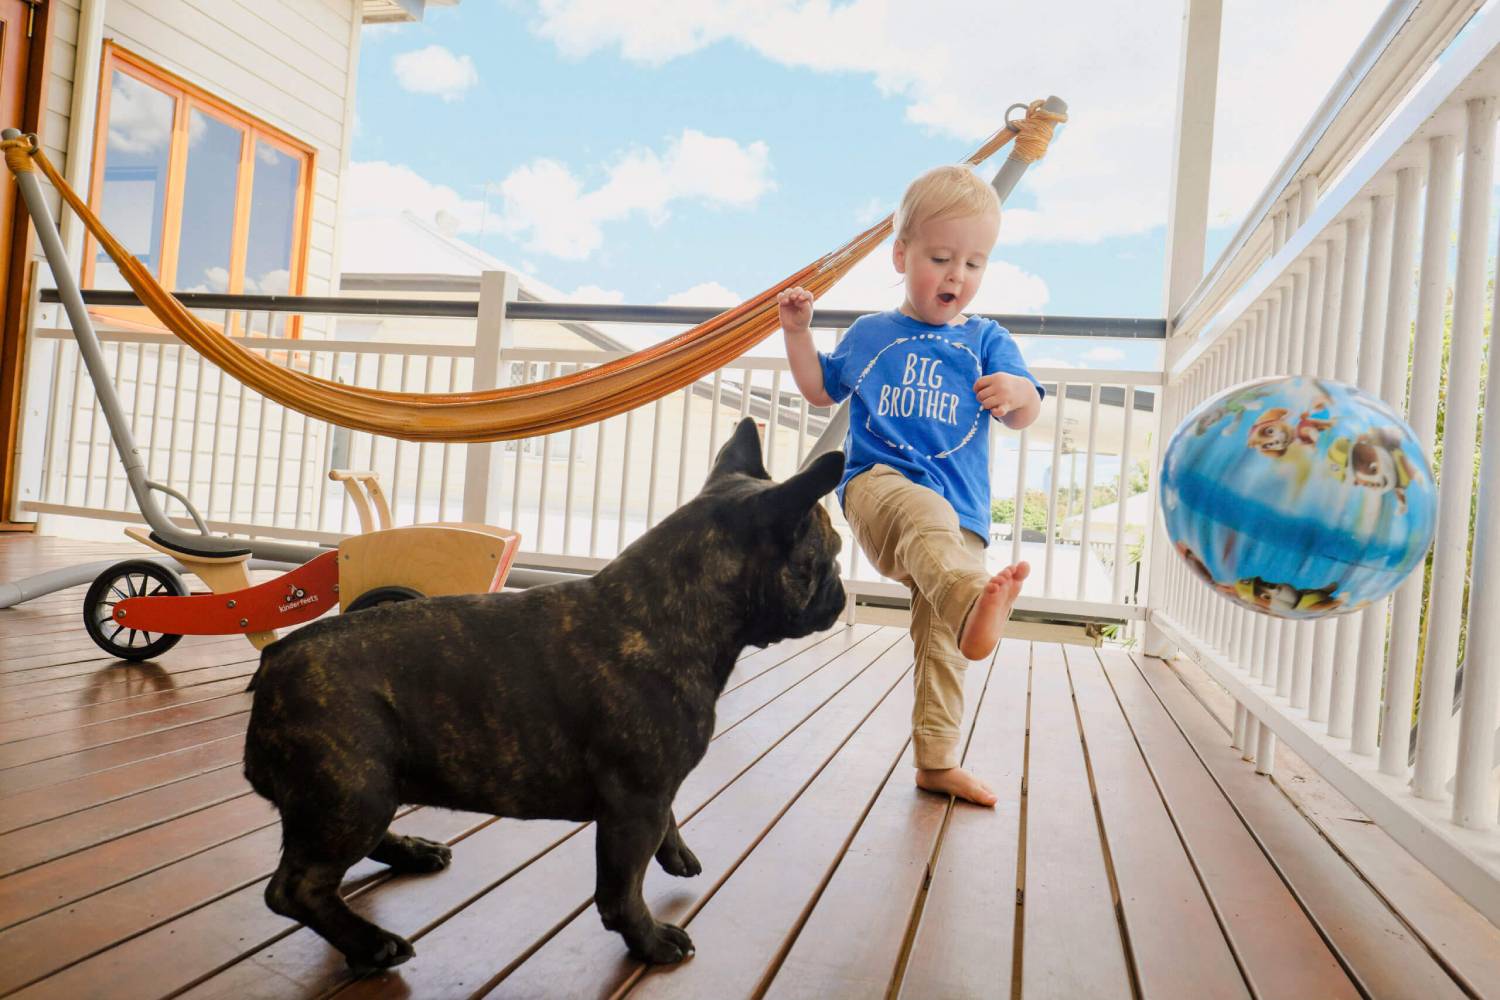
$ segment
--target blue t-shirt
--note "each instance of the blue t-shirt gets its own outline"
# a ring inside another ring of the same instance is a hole
[[[1020,351],[1008,331],[989,318],[969,317],[963,325],[932,326],[894,310],[858,318],[831,354],[819,353],[825,392],[837,403],[852,395],[844,477],[837,490],[841,503],[848,480],[879,463],[895,468],[913,482],[937,491],[955,508],[961,525],[988,542],[990,515],[987,412],[981,407],[972,386],[983,375],[1002,371],[1026,378],[1043,391],[1026,367]]]

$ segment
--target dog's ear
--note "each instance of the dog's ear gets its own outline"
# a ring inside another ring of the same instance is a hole
[[[740,421],[729,441],[724,444],[716,457],[708,478],[710,483],[727,475],[743,473],[762,480],[770,478],[763,464],[760,441],[755,421],[747,416]]]
[[[843,475],[845,460],[844,452],[835,450],[820,456],[804,470],[766,492],[763,500],[773,521],[798,523],[818,501],[837,486]]]

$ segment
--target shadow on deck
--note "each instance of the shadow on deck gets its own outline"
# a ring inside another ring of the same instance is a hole
[[[248,789],[239,766],[255,652],[244,639],[189,638],[155,664],[127,666],[103,660],[82,630],[77,590],[0,613],[0,996],[86,997],[540,996],[723,997],[1427,997],[1500,994],[1500,934],[1296,760],[1282,754],[1274,782],[1255,775],[1227,745],[1228,701],[1192,668],[1109,649],[1011,642],[967,673],[966,762],[1000,791],[999,807],[987,811],[915,791],[908,762],[911,645],[901,628],[858,625],[746,653],[720,702],[716,740],[677,798],[677,818],[706,870],[690,881],[649,869],[646,897],[659,918],[687,924],[699,951],[681,967],[647,971],[631,961],[592,909],[593,837],[586,827],[415,808],[397,819],[397,830],[453,843],[453,866],[441,874],[389,879],[374,861],[351,870],[346,887],[358,911],[414,940],[417,958],[386,976],[351,982],[340,957],[314,935],[267,910],[261,896],[280,844],[274,809]],[[30,536],[0,537],[0,580],[127,550]]]

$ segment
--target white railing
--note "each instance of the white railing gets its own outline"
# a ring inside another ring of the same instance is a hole
[[[696,493],[719,446],[739,419],[751,414],[763,425],[767,468],[778,480],[794,473],[831,415],[797,394],[785,357],[746,357],[663,399],[598,424],[522,441],[475,445],[406,442],[338,428],[289,411],[228,378],[167,334],[103,328],[106,357],[151,478],[184,491],[215,530],[253,537],[332,542],[357,527],[353,509],[326,473],[332,467],[378,471],[398,524],[440,520],[484,520],[522,532],[521,566],[563,570],[595,569]],[[1021,610],[1106,619],[1140,619],[1136,571],[1149,525],[1131,522],[1129,504],[1120,501],[1103,516],[1106,501],[1129,496],[1133,465],[1151,462],[1159,372],[1038,370],[1050,391],[1039,424],[1019,435],[992,424],[992,476],[996,501],[1011,500],[1013,514],[992,530],[991,563],[1026,557],[1038,570]],[[394,319],[382,329],[377,317],[319,317],[316,324],[342,331],[332,339],[250,338],[241,343],[280,364],[352,384],[420,392],[465,391],[478,384],[530,383],[612,360],[619,351],[515,347],[518,320],[482,301],[475,321],[433,323],[451,343],[418,342],[425,320]],[[139,519],[70,332],[44,323],[35,330],[35,363],[51,373],[50,405],[42,414],[44,455],[36,498],[21,505],[32,512],[120,520]],[[905,589],[879,578],[853,545],[835,502],[828,506],[845,538],[844,570],[855,594],[903,599]],[[479,287],[514,296],[514,283],[489,274]],[[208,319],[236,329],[237,315],[218,313]]]
[[[1159,551],[1153,563],[1149,619],[1156,630],[1195,659],[1238,699],[1234,742],[1269,773],[1278,736],[1493,921],[1500,922],[1500,835],[1497,831],[1496,737],[1500,667],[1492,631],[1500,606],[1495,530],[1500,529],[1500,420],[1486,424],[1475,525],[1471,534],[1480,374],[1487,347],[1486,276],[1492,274],[1494,149],[1500,79],[1500,9],[1482,14],[1386,127],[1321,196],[1313,177],[1303,178],[1276,209],[1270,257],[1213,313],[1173,332],[1193,345],[1167,373],[1164,427],[1172,427],[1202,400],[1242,381],[1273,374],[1315,374],[1357,384],[1404,413],[1430,454],[1435,450],[1440,399],[1443,404],[1438,534],[1432,555],[1430,592],[1424,597],[1424,573],[1415,571],[1392,598],[1359,613],[1314,623],[1279,622],[1245,612],[1205,588],[1181,561]],[[1468,624],[1461,709],[1454,711],[1460,636]],[[1444,367],[1445,327],[1451,325],[1451,352]]]

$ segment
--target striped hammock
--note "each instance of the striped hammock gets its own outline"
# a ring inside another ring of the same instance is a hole
[[[166,328],[231,377],[291,410],[344,427],[411,441],[482,442],[538,436],[593,423],[655,401],[734,361],[779,328],[777,294],[798,284],[820,297],[892,232],[891,216],[751,299],[661,343],[594,367],[534,383],[479,391],[437,394],[390,391],[347,385],[278,366],[201,321],[159,283],[139,260],[114,238],[83,199],[66,182],[35,143],[20,139],[4,143],[7,163],[14,173],[39,167],[109,255],[136,294]],[[1026,115],[997,132],[963,162],[976,166],[1020,134],[1028,141],[1050,131],[1056,119],[1035,102]]]

